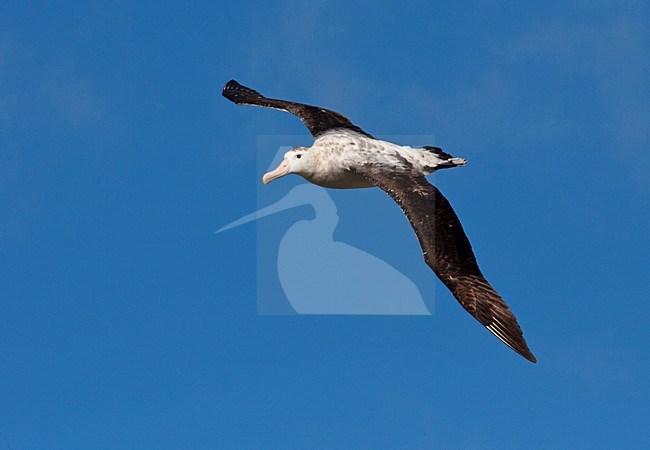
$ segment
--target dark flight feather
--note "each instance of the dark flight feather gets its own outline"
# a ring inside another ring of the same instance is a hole
[[[521,329],[508,306],[484,277],[479,268],[470,243],[457,216],[448,201],[438,189],[427,181],[423,175],[416,173],[390,171],[375,164],[366,164],[350,168],[350,170],[364,177],[383,190],[395,200],[409,220],[421,245],[425,261],[440,279],[450,290],[465,310],[508,346],[525,358],[532,362],[537,362],[526,343]]]
[[[222,95],[229,100],[239,105],[241,104],[257,106],[276,109],[288,112],[298,117],[305,125],[313,136],[317,137],[323,133],[330,130],[340,128],[349,129],[372,138],[372,136],[350,122],[348,118],[336,112],[318,107],[284,100],[268,98],[256,91],[240,84],[236,80],[231,80],[223,88]]]

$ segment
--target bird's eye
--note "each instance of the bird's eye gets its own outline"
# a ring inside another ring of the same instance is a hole
[[[303,154],[297,154],[296,157],[298,159],[300,159],[302,155]]]

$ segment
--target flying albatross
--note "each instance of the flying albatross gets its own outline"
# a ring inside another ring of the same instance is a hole
[[[448,201],[437,188],[428,182],[425,177],[436,170],[464,165],[467,160],[453,157],[434,146],[415,147],[403,146],[376,139],[339,113],[315,106],[265,97],[256,91],[231,80],[223,88],[223,96],[235,103],[283,110],[297,116],[306,126],[315,139],[311,147],[294,147],[286,153],[282,162],[277,168],[263,176],[264,184],[291,173],[299,174],[308,181],[322,187],[344,189],[378,187],[388,194],[400,207],[413,227],[422,249],[425,261],[467,312],[509,347],[531,362],[537,361],[528,347],[521,329],[508,306],[485,278],[480,270],[468,239],[457,216]]]

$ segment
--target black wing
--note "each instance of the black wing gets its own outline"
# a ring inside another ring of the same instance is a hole
[[[469,241],[456,214],[448,201],[437,188],[427,182],[423,175],[414,173],[390,172],[375,165],[366,164],[360,167],[351,167],[350,170],[363,176],[390,195],[399,205],[409,220],[417,236],[423,251],[426,262],[459,302],[470,314],[507,345],[529,361],[537,362],[527,345],[521,329],[508,306],[481,273]]]
[[[367,136],[373,137],[360,128],[352,124],[349,119],[336,112],[322,108],[278,99],[267,98],[256,91],[241,85],[236,80],[231,80],[224,86],[222,95],[229,100],[237,104],[253,105],[286,111],[298,117],[306,126],[314,137],[329,130],[339,128],[349,129]]]

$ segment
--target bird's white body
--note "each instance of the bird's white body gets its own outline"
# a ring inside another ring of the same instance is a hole
[[[298,147],[287,153],[286,157],[291,159],[300,154],[300,159],[292,159],[291,164],[291,173],[297,173],[310,182],[323,187],[341,189],[365,188],[374,186],[368,179],[351,172],[348,168],[357,164],[362,161],[366,164],[376,164],[399,171],[404,170],[407,166],[416,173],[423,175],[427,175],[444,165],[445,167],[463,165],[467,162],[461,158],[449,158],[422,147],[401,146],[390,142],[370,138],[354,131],[342,129],[337,129],[319,136],[310,148]]]

